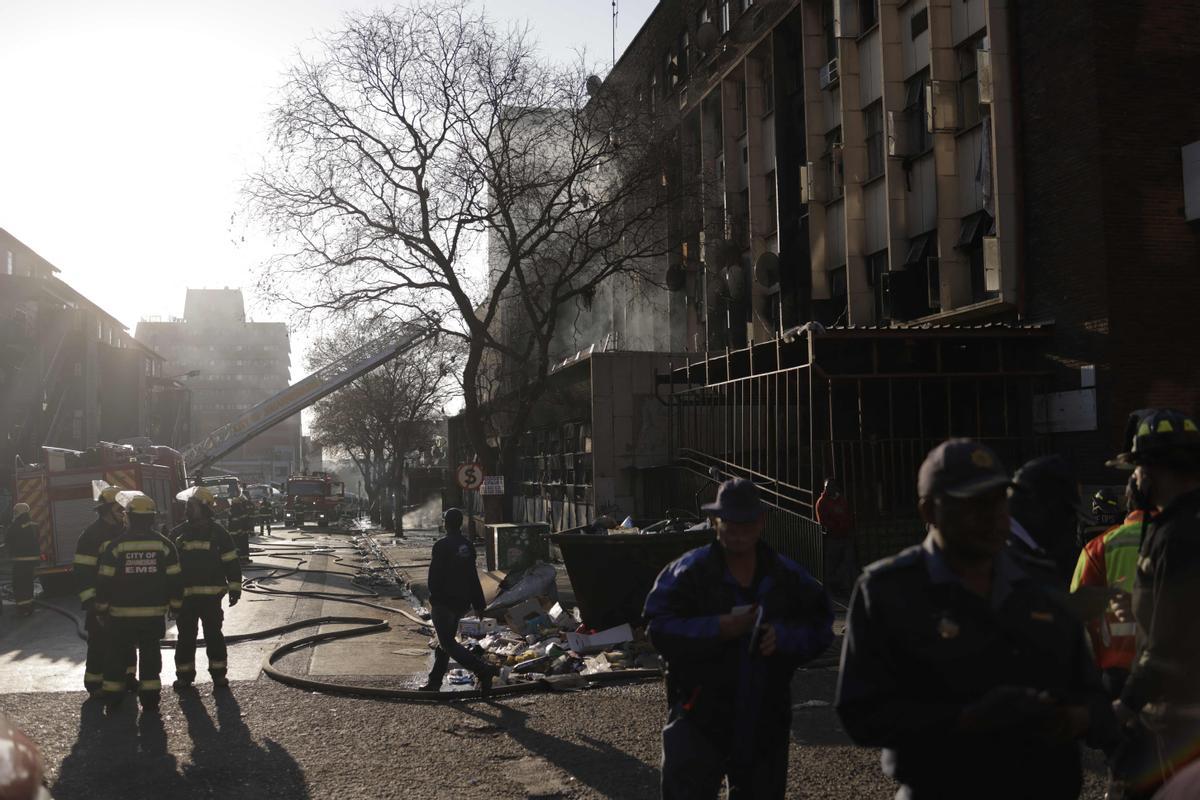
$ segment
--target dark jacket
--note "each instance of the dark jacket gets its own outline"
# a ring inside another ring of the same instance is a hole
[[[73,564],[73,574],[82,606],[86,609],[90,607],[94,601],[96,593],[96,581],[100,555],[106,546],[114,539],[123,533],[124,528],[121,524],[97,518],[82,533],[77,543]]]
[[[465,613],[469,607],[481,611],[485,608],[484,597],[476,566],[476,552],[472,544],[459,532],[453,532],[440,539],[433,545],[428,576],[428,584],[431,604],[446,607],[459,614]]]
[[[173,529],[171,538],[177,548],[182,574],[183,597],[221,597],[228,593],[240,596],[242,578],[238,553],[231,537],[224,527],[214,520],[209,519],[200,522],[187,521]]]
[[[994,733],[965,733],[958,724],[962,711],[993,688],[1007,685],[1047,691],[1064,703],[1088,706],[1097,721],[1109,710],[1081,625],[1003,552],[997,557],[991,598],[982,598],[965,588],[947,565],[931,534],[924,543],[868,567],[854,586],[835,705],[847,732],[858,745],[884,748],[884,772],[911,789],[916,797],[1037,798],[1077,798],[1082,778],[1077,744],[1043,745],[1021,726]]]
[[[101,555],[97,575],[97,591],[95,609],[98,613],[107,613],[118,623],[161,620],[168,609],[178,610],[182,604],[182,587],[181,572],[176,549],[170,541],[150,530],[134,532],[128,530],[111,542]]]
[[[1179,497],[1150,522],[1140,550],[1132,602],[1137,628],[1138,654],[1121,698],[1124,704],[1137,711],[1148,702],[1200,703],[1200,620],[1200,490]]]
[[[672,714],[684,713],[720,747],[734,740],[752,749],[755,736],[776,734],[787,729],[791,719],[790,683],[796,667],[826,651],[832,640],[832,613],[828,595],[801,567],[759,541],[755,577],[749,589],[739,586],[727,569],[722,547],[717,542],[688,552],[662,570],[646,600],[644,613],[650,640],[667,662],[667,698]],[[777,652],[769,658],[749,652],[749,635],[724,642],[719,637],[718,617],[738,606],[756,603],[764,609],[763,623],[776,627]]]
[[[41,556],[40,544],[37,525],[30,518],[27,514],[22,514],[8,526],[5,536],[8,552],[8,557],[13,561],[41,561]]]

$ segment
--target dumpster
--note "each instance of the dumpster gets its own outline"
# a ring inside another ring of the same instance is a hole
[[[584,624],[593,629],[600,630],[627,623],[640,624],[646,597],[662,568],[691,549],[711,543],[716,536],[710,528],[697,531],[641,534],[614,534],[610,535],[575,533],[551,534],[548,538],[559,546]]]
[[[524,569],[539,560],[548,561],[549,557],[546,535],[549,531],[549,525],[545,523],[496,523],[487,525],[486,558],[488,570],[497,570],[508,572]]]

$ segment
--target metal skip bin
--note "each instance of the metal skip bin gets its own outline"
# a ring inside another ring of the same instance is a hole
[[[620,534],[604,535],[573,533],[552,534],[548,538],[559,546],[584,624],[593,629],[600,630],[627,623],[640,624],[646,597],[659,573],[668,564],[690,550],[713,542],[712,530],[703,531],[644,534]]]
[[[549,533],[549,525],[545,523],[497,523],[487,525],[487,547],[486,558],[488,569],[512,572],[525,568],[540,560],[548,561],[548,545],[545,535]]]

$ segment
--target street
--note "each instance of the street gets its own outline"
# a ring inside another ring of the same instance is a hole
[[[538,693],[493,701],[446,704],[393,702],[311,693],[284,686],[261,674],[262,658],[280,643],[313,632],[311,628],[268,639],[230,645],[231,693],[214,693],[201,665],[198,692],[180,697],[165,689],[161,716],[141,715],[131,699],[111,718],[80,689],[84,648],[66,618],[40,608],[33,618],[17,623],[11,614],[0,618],[0,710],[22,727],[41,747],[48,781],[57,800],[150,797],[398,798],[403,797],[512,798],[576,797],[657,798],[660,734],[665,704],[661,681],[566,693]],[[798,674],[793,687],[794,714],[788,797],[837,798],[891,797],[895,788],[880,772],[878,753],[850,745],[831,707],[840,636],[829,654]],[[387,633],[337,641],[286,656],[280,665],[294,674],[397,687],[414,687],[422,681],[428,664],[427,637],[398,615]],[[261,630],[308,617],[376,611],[328,600],[248,593],[227,615],[226,634]],[[348,548],[349,534],[320,535],[290,529],[253,542],[256,564],[295,565],[277,554],[303,552],[303,545]],[[412,530],[387,552],[420,592],[434,530]],[[273,585],[290,590],[348,592],[353,586],[339,577],[316,574],[285,579]],[[348,549],[310,556],[306,567],[346,571]],[[1093,762],[1086,797],[1101,797],[1100,775]],[[174,678],[171,651],[164,650],[164,687]],[[412,601],[386,599],[377,601],[409,608]],[[571,590],[563,575],[559,585],[566,600]]]

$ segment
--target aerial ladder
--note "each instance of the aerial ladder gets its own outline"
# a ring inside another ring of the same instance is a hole
[[[403,330],[397,334],[378,338],[357,348],[248,410],[237,418],[212,432],[202,440],[187,447],[182,453],[189,475],[199,475],[229,453],[280,422],[308,407],[331,393],[391,360],[400,356],[434,336],[435,332],[427,330]]]

